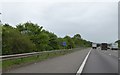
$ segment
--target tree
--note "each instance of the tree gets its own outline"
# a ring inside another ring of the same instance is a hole
[[[68,49],[72,48],[76,47],[75,46],[74,42],[70,36],[65,36],[64,39],[65,39],[67,43],[67,47]]]
[[[48,50],[48,46],[49,40],[48,34],[45,33],[41,33],[40,35],[39,33],[39,37],[38,35],[36,41],[37,39],[36,43],[37,42],[36,44],[38,52],[39,51],[43,51]]]
[[[77,39],[81,39],[81,35],[80,34],[76,34],[76,36],[75,34],[73,38]]]
[[[79,34],[75,34],[72,39],[73,39],[76,47],[78,47],[82,46],[82,42],[81,35]]]
[[[87,40],[82,39],[80,34],[75,34],[72,39],[73,39],[76,47],[90,47],[91,46],[91,42],[89,41],[85,41]]]
[[[20,24],[16,26],[16,28],[13,27],[8,24],[3,25],[2,28],[3,28],[2,30],[3,34],[2,32],[3,42],[2,41],[3,45],[2,46],[3,50],[3,54],[11,54],[22,53],[38,51],[55,50],[62,49],[66,48],[67,49],[78,47],[87,47],[91,46],[91,42],[86,40],[82,39],[80,34],[76,34],[71,38],[70,36],[66,36],[63,38],[58,38],[57,35],[52,32],[46,31],[48,30],[43,29],[43,27],[38,25],[39,24],[35,24],[30,22],[25,22],[27,23]],[[67,43],[66,44],[66,46],[63,46],[63,42]]]
[[[0,24],[0,56],[2,53],[2,24]]]
[[[24,23],[24,24],[19,24],[19,25],[17,25],[17,28],[23,35],[27,35],[30,39],[36,45],[37,48],[36,48],[36,51],[42,51],[42,50],[45,50],[45,46],[46,46],[46,44],[44,44],[46,42],[46,40],[50,40],[47,38],[48,37],[47,34],[44,33],[42,33],[42,29],[43,27],[42,26],[38,26],[37,24],[34,24],[30,22]],[[43,41],[44,41],[44,42]],[[48,44],[48,43],[47,43]],[[44,44],[44,45],[43,45]],[[41,48],[40,48],[41,47]]]
[[[2,49],[3,55],[6,54],[11,54],[22,53],[31,52],[35,50],[35,46],[30,40],[28,37],[21,35],[21,33],[16,29],[12,27],[7,24],[5,24],[4,26],[3,24],[2,31],[2,38],[3,36],[2,41]]]
[[[41,32],[43,27],[41,25],[41,27],[36,24],[35,24],[28,22],[27,23],[21,24],[20,24],[16,26],[18,30],[22,33],[25,33],[29,35],[37,35],[41,33],[39,32]]]
[[[60,46],[57,35],[56,35],[53,33],[45,30],[41,31],[47,34],[48,34],[49,40],[49,45],[48,43],[49,46],[50,51],[51,50],[55,50],[60,48]]]

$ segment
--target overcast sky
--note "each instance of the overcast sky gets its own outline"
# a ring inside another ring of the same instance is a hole
[[[25,1],[22,0],[21,2],[9,1],[9,2],[6,0],[0,4],[2,4],[2,6],[0,5],[3,8],[0,8],[0,12],[2,12],[2,23],[7,23],[13,26],[18,25],[16,24],[23,23],[29,21],[39,24],[39,25],[44,27],[44,29],[48,30],[55,33],[56,35],[60,37],[64,37],[66,35],[72,36],[77,33],[78,33],[85,39],[94,42],[99,42],[97,43],[104,42],[108,42],[110,43],[116,41],[118,38],[118,3],[116,2],[112,2],[112,0],[106,0],[102,2],[97,1],[93,1],[89,2],[85,0],[85,3],[84,1],[79,2],[75,0],[75,1],[70,0],[66,1],[60,0],[44,0],[34,1],[34,2],[31,0],[28,2],[27,0]]]

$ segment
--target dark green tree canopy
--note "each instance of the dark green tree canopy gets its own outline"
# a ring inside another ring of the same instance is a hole
[[[76,34],[76,36],[75,34],[73,38],[80,39],[81,39],[81,35],[80,34]]]
[[[16,28],[13,27],[8,24],[4,24],[2,27],[2,33],[3,41],[2,39],[3,43],[2,47],[3,49],[3,55],[9,54],[24,53],[29,52],[33,52],[38,51],[36,52],[43,51],[52,50],[67,49],[79,47],[89,47],[91,43],[88,41],[82,39],[80,34],[76,34],[72,37],[68,36],[66,36],[63,38],[59,37],[58,39],[58,36],[52,32],[46,31],[48,30],[43,29],[43,27],[37,24],[36,24],[29,22],[25,22],[27,23],[20,24],[16,26]],[[66,46],[63,46],[63,42],[66,42]]]
[[[13,28],[7,24],[8,25],[4,25],[2,28],[2,44],[3,42],[2,46],[2,50],[3,54],[14,54],[18,53],[31,52],[35,50],[35,45],[31,42],[27,36],[21,35],[21,34],[17,29]]]

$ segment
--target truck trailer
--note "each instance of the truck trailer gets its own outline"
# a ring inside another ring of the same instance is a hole
[[[108,48],[106,47],[108,47],[107,43],[101,43],[101,50],[107,50]]]

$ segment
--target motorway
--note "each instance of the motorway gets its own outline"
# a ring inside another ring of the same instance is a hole
[[[118,73],[118,51],[112,50],[114,51],[110,50],[104,51],[103,49],[102,51],[99,49],[95,49],[87,48],[89,49],[80,50],[72,53],[57,57],[45,60],[45,61],[40,62],[29,65],[8,71],[5,73],[72,73],[76,74],[74,73],[79,73],[78,71],[82,64],[85,58],[89,51],[90,51],[89,57],[88,57],[86,62],[85,63],[84,67],[82,71],[82,73]]]
[[[27,66],[12,70],[7,73],[76,73],[76,72],[80,66],[82,62],[84,59],[84,58],[87,54],[90,49],[83,49],[85,50],[80,50],[72,53],[57,57],[50,59],[37,63],[31,64],[32,65],[27,65]]]
[[[84,68],[83,73],[118,73],[118,54],[117,53],[119,52],[115,51],[107,50],[108,51],[102,50],[104,51],[98,50],[92,50],[90,55],[89,56],[89,57]]]

